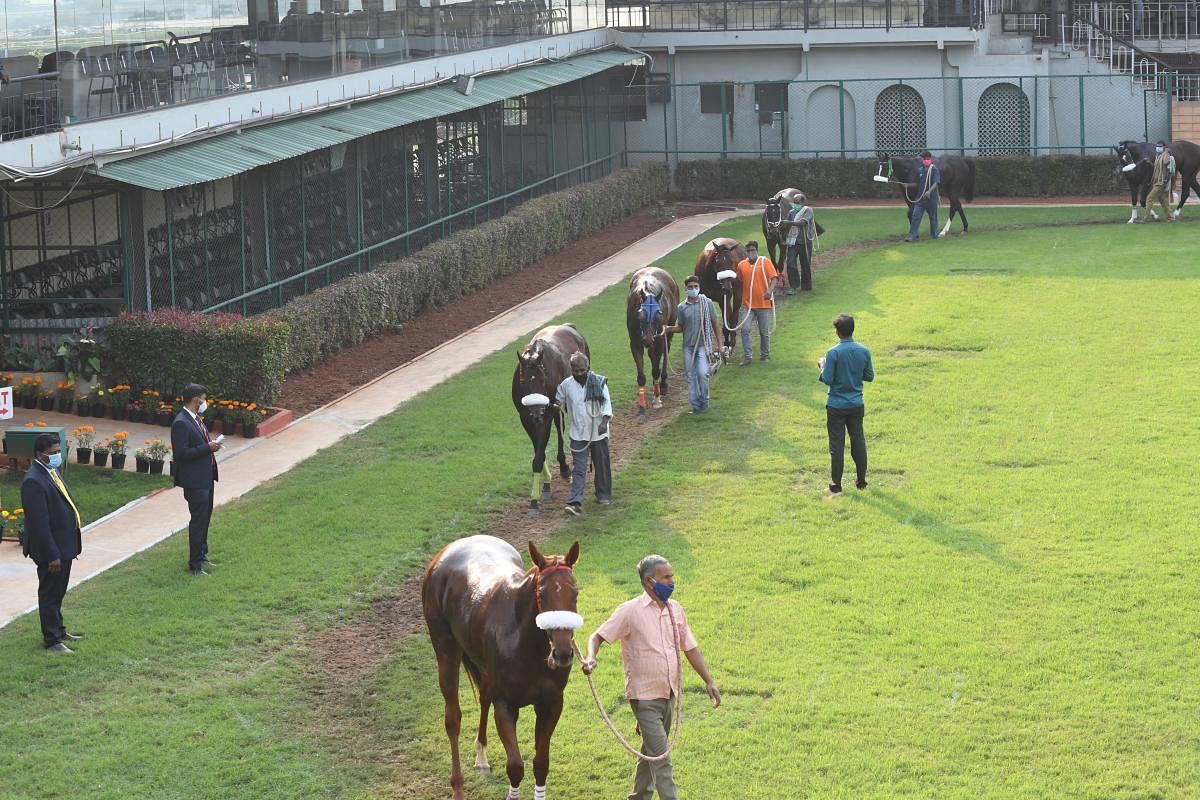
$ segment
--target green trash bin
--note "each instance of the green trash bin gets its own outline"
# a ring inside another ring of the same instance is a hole
[[[34,444],[38,436],[45,434],[56,435],[59,439],[63,456],[63,470],[68,463],[69,449],[67,438],[67,429],[63,427],[29,427],[21,426],[6,428],[4,435],[4,451],[11,458],[28,460],[32,461],[34,454]]]

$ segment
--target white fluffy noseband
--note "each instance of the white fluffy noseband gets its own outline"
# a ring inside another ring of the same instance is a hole
[[[1121,172],[1130,172],[1136,169],[1137,165],[1136,163],[1131,163],[1122,168]]]
[[[720,271],[716,274],[717,281],[729,279],[733,279],[737,277],[737,273],[733,270],[727,270],[729,269]]]
[[[876,174],[878,175],[873,176],[872,180],[879,183],[888,183],[889,179],[885,176],[880,174]]]
[[[535,619],[536,626],[543,630],[576,630],[582,627],[584,619],[579,613],[563,610],[553,610],[539,613]]]
[[[550,404],[549,398],[545,395],[538,393],[533,393],[524,396],[521,400],[521,404],[527,407],[546,406]]]

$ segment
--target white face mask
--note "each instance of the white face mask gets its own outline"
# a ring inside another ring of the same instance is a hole
[[[206,400],[202,400],[198,408],[197,414],[203,414],[208,409],[208,405]]]
[[[687,290],[687,296],[692,299],[697,299],[700,293],[699,288],[688,287]]]

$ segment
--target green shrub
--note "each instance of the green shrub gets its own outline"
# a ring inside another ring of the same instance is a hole
[[[286,372],[312,367],[325,358],[368,337],[395,330],[421,312],[446,303],[478,289],[497,278],[512,273],[618,221],[667,194],[667,170],[661,163],[616,172],[603,178],[530,200],[502,217],[450,235],[399,261],[384,264],[368,273],[352,276],[297,298],[267,316],[288,321],[290,332],[286,363]]]
[[[673,170],[676,197],[688,200],[750,199],[764,201],[781,188],[794,187],[801,189],[813,200],[896,197],[897,187],[877,183],[872,180],[878,169],[877,159],[730,159],[682,161]],[[1034,197],[1058,195],[1123,195],[1126,184],[1115,171],[1115,158],[1108,156],[1059,155],[1038,157],[994,156],[977,158],[976,196]]]
[[[286,320],[263,318],[244,318],[235,314],[205,314],[174,309],[159,311],[123,314],[104,329],[106,378],[160,391],[167,397],[176,395],[188,382],[202,383],[212,395],[265,405],[274,401],[282,386],[289,325]]]

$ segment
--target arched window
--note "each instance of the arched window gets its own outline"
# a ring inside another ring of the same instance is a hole
[[[978,107],[978,151],[979,155],[1028,153],[1030,146],[1030,100],[1018,85],[1010,83],[998,83],[990,86],[980,96]]]
[[[806,148],[814,153],[826,155],[857,151],[855,106],[853,96],[835,85],[818,86],[809,96],[806,105],[805,119],[807,132]],[[845,138],[842,142],[843,127]]]
[[[877,97],[875,108],[875,141],[877,150],[890,154],[914,155],[925,149],[927,140],[925,104],[919,93],[909,85],[896,84],[886,88]]]

